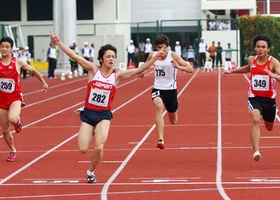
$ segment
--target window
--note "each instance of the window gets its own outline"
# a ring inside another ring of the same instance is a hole
[[[53,20],[53,0],[27,0],[27,20],[30,21],[40,21],[49,20]]]
[[[0,21],[21,21],[21,5],[20,0],[1,0],[1,8]]]
[[[93,20],[93,0],[76,0],[77,16],[77,20]]]

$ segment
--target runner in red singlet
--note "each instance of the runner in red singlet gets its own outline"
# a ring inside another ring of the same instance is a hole
[[[265,35],[259,35],[255,37],[253,42],[256,55],[248,57],[248,65],[244,66],[240,68],[224,72],[224,74],[239,73],[246,73],[250,72],[250,85],[248,93],[248,107],[252,122],[250,129],[251,142],[254,150],[253,157],[254,160],[257,161],[261,158],[259,147],[260,137],[260,129],[261,117],[264,120],[265,126],[268,131],[272,131],[274,124],[276,113],[276,92],[274,88],[274,84],[276,80],[280,83],[280,64],[278,60],[268,54],[272,43],[271,39]]]
[[[98,54],[98,59],[101,66],[98,66],[91,62],[76,54],[68,47],[60,41],[59,37],[55,35],[51,32],[53,43],[57,44],[69,57],[73,59],[88,72],[87,94],[85,100],[85,108],[80,112],[81,124],[78,136],[78,145],[81,153],[86,153],[90,146],[93,136],[95,136],[95,147],[91,162],[90,168],[87,171],[87,183],[96,183],[94,171],[101,160],[103,156],[103,148],[108,136],[111,120],[113,117],[111,111],[111,105],[116,93],[116,88],[120,81],[130,78],[145,71],[147,69],[157,60],[162,58],[163,54],[163,50],[159,51],[158,55],[149,60],[138,68],[123,71],[114,69],[117,53],[117,49],[109,44],[101,47]]]
[[[16,150],[14,144],[14,140],[12,135],[10,132],[10,124],[13,124],[16,132],[18,133],[21,131],[22,125],[20,119],[21,106],[24,106],[22,91],[20,83],[20,73],[21,69],[29,71],[31,73],[40,80],[42,84],[45,91],[47,90],[48,86],[47,84],[39,72],[29,65],[28,66],[27,62],[19,58],[16,58],[11,56],[13,48],[13,41],[10,37],[5,37],[0,40],[0,52],[2,57],[0,60],[0,124],[2,127],[3,136],[5,141],[10,149],[10,153],[6,161],[12,162],[15,160],[16,154]]]

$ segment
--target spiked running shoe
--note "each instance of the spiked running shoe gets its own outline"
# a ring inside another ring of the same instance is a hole
[[[254,160],[256,161],[260,160],[261,156],[260,152],[259,151],[255,151],[257,152],[254,152],[253,157]]]
[[[95,178],[95,176],[93,172],[87,172],[87,176],[86,176],[88,184],[89,183],[96,183],[97,181]]]
[[[163,139],[159,139],[156,147],[160,149],[164,149],[165,148],[164,144]]]
[[[16,152],[10,152],[10,153],[7,159],[8,162],[14,162],[16,157]]]
[[[14,123],[14,128],[17,134],[18,133],[20,132],[22,128],[22,124],[20,120],[15,124]]]

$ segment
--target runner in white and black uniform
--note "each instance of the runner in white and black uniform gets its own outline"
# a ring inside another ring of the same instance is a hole
[[[164,134],[164,120],[162,115],[165,107],[168,113],[169,120],[171,124],[175,124],[178,119],[178,115],[177,108],[178,110],[177,88],[176,77],[178,69],[188,72],[192,73],[193,69],[189,62],[185,62],[179,54],[168,50],[169,42],[168,36],[161,35],[156,38],[155,44],[157,52],[152,51],[149,56],[147,61],[151,59],[157,55],[159,50],[164,50],[164,56],[162,59],[158,59],[154,64],[154,75],[155,77],[154,82],[154,86],[152,92],[152,98],[154,105],[156,109],[155,120],[156,127],[158,134],[158,142],[156,147],[161,149],[165,149],[163,136]]]
[[[261,117],[264,120],[265,126],[268,131],[272,131],[276,114],[276,92],[274,88],[274,84],[276,80],[280,83],[280,64],[278,60],[268,54],[272,43],[271,39],[265,35],[259,35],[255,37],[253,42],[256,56],[250,56],[248,59],[248,65],[229,71],[225,71],[225,74],[236,73],[251,73],[250,78],[250,85],[248,95],[248,107],[251,118],[252,123],[250,129],[250,135],[253,148],[254,151],[253,156],[253,160],[258,161],[261,157],[259,148],[260,134],[260,127]]]

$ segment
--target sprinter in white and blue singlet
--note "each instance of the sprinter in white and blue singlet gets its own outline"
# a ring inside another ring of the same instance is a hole
[[[149,55],[147,61],[151,59],[157,55],[159,50],[164,50],[164,57],[154,62],[154,84],[152,92],[152,97],[153,103],[156,109],[155,118],[156,129],[158,134],[158,141],[156,147],[161,149],[165,149],[164,142],[164,120],[162,115],[164,111],[164,105],[168,113],[169,120],[171,124],[175,124],[178,119],[178,109],[177,88],[177,84],[176,80],[177,70],[182,70],[186,72],[192,73],[193,69],[189,62],[185,62],[179,54],[168,50],[169,40],[167,36],[163,35],[159,35],[155,41],[155,46],[157,51],[152,51]]]
[[[259,148],[260,138],[260,127],[261,119],[263,119],[265,126],[268,131],[272,131],[276,115],[276,90],[274,89],[274,85],[276,81],[280,82],[280,65],[279,61],[275,58],[268,54],[272,45],[272,41],[268,36],[264,35],[258,35],[253,39],[254,48],[256,55],[248,57],[248,65],[232,70],[227,71],[223,72],[226,74],[237,73],[246,73],[250,72],[250,85],[248,95],[248,108],[251,118],[250,135],[254,153],[253,154],[253,159],[257,162],[261,157]]]

